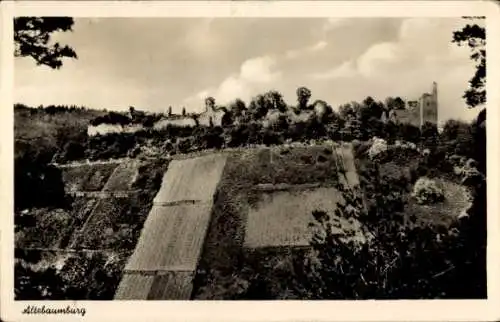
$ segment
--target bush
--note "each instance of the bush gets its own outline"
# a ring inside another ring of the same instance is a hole
[[[381,138],[374,137],[372,146],[370,148],[368,151],[368,154],[371,159],[375,158],[376,157],[382,153],[387,151],[388,149],[387,142],[383,139],[379,139]]]
[[[444,199],[444,194],[442,189],[437,185],[436,181],[430,179],[425,177],[421,177],[423,178],[418,179],[414,186],[413,190],[412,195],[416,199],[419,204],[431,204],[443,201]]]

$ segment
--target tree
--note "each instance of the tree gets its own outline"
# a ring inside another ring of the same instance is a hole
[[[474,152],[475,144],[481,145],[485,145],[485,141],[481,142],[474,142],[474,137],[471,132],[472,128],[468,123],[461,121],[450,119],[444,124],[442,134],[441,132],[440,139],[441,145],[445,148],[447,152],[451,154],[455,154],[467,157],[474,157]]]
[[[254,120],[258,120],[264,117],[268,113],[269,109],[269,105],[264,95],[260,94],[254,97],[253,97],[250,103],[249,108],[249,112]]]
[[[235,116],[241,116],[246,109],[246,105],[244,101],[238,98],[236,100],[229,105],[230,110],[234,113]]]
[[[339,107],[339,114],[341,118],[345,120],[349,118],[354,115],[354,110],[351,104],[344,104]]]
[[[270,91],[269,91],[264,94],[264,98],[267,110],[277,110],[281,112],[285,112],[287,108],[287,106],[282,96],[278,91],[272,90]]]
[[[182,116],[186,116],[186,110],[184,106],[182,109]]]
[[[15,44],[14,53],[16,57],[32,57],[38,65],[45,65],[54,69],[59,69],[62,65],[62,58],[77,58],[77,54],[72,48],[67,45],[63,46],[57,42],[53,44],[50,43],[51,35],[55,32],[63,31],[61,32],[71,31],[74,23],[73,18],[67,17],[18,17],[14,19],[14,40]]]
[[[380,119],[384,110],[383,104],[380,102],[376,102],[372,97],[368,96],[363,102],[360,106],[359,110],[357,112],[359,118],[365,123],[371,118],[374,117]]]
[[[471,52],[470,58],[477,64],[475,66],[476,70],[474,75],[469,82],[469,89],[466,90],[463,97],[470,108],[474,108],[484,104],[486,100],[486,90],[485,86],[486,70],[486,33],[485,28],[477,23],[472,24],[467,24],[460,30],[453,32],[453,37],[452,42],[457,44],[459,47],[465,44],[470,48]],[[478,17],[474,18],[468,17],[463,18],[469,19],[484,20],[486,17]]]
[[[171,116],[172,114],[172,106],[169,106],[168,111],[168,116]]]
[[[405,103],[402,99],[401,97],[387,97],[385,103],[386,109],[390,111],[396,109],[394,110],[404,109],[405,107]]]
[[[236,117],[240,117],[247,108],[246,107],[245,102],[238,98],[237,99],[229,104],[229,109],[233,114]]]
[[[475,150],[474,157],[479,163],[478,168],[482,173],[486,174],[486,148],[487,150],[486,143],[486,111],[487,110],[483,109],[472,123],[471,128],[471,132],[473,136],[474,140],[474,146]]]
[[[307,88],[302,86],[302,87],[297,88],[296,92],[297,96],[297,99],[299,104],[299,108],[302,110],[307,109],[307,105],[309,100],[311,96],[311,91]]]
[[[332,107],[325,101],[323,100],[316,100],[312,105],[314,108],[315,113],[319,120],[323,123],[327,123],[334,118],[333,111]]]

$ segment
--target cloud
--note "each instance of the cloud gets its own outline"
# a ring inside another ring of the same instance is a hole
[[[362,56],[358,58],[357,63],[358,72],[362,75],[366,77],[377,76],[382,76],[379,74],[384,67],[393,63],[399,59],[401,59],[401,48],[397,44],[388,42],[386,43],[380,43],[373,46],[368,49]]]
[[[269,83],[279,78],[280,74],[279,72],[274,72],[273,68],[276,63],[276,59],[269,56],[264,56],[255,58],[246,61],[241,65],[239,78],[245,82],[258,83]]]
[[[285,53],[285,57],[289,59],[293,59],[312,53],[324,50],[328,45],[327,41],[322,40],[310,46],[302,48],[289,50]]]
[[[314,79],[319,80],[336,79],[339,78],[352,77],[357,74],[356,68],[352,61],[346,61],[338,66],[326,71],[327,72],[321,72],[313,73],[309,76]]]
[[[276,70],[276,66],[277,62],[275,57],[270,56],[262,56],[246,60],[241,64],[239,74],[231,75],[224,79],[217,87],[206,89],[192,96],[185,99],[186,104],[190,104],[199,105],[202,100],[208,96],[213,96],[218,104],[226,104],[235,99],[239,98],[245,101],[249,101],[251,97],[269,88],[272,83],[280,81],[282,73]],[[194,110],[200,110],[198,108]]]
[[[381,99],[391,95],[399,95],[409,98],[415,98],[424,92],[430,91],[432,81],[437,81],[439,88],[440,120],[456,117],[468,119],[475,113],[470,112],[465,106],[462,96],[474,71],[473,63],[469,60],[469,53],[467,48],[459,47],[451,43],[452,32],[461,28],[465,23],[460,19],[438,19],[413,18],[403,20],[399,28],[397,40],[376,43],[370,46],[359,56],[335,65],[325,71],[321,70],[309,73],[309,79],[327,81],[333,86],[341,84],[345,90],[338,95],[347,98],[348,93],[363,92]],[[355,86],[364,90],[349,90],[347,86]],[[351,99],[362,99],[362,97],[354,98]]]

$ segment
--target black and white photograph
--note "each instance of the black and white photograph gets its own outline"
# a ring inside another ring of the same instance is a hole
[[[490,16],[471,14],[412,16],[410,12],[396,16],[277,16],[150,16],[12,15],[12,61],[14,74],[11,106],[13,125],[12,212],[2,214],[12,217],[12,274],[12,300],[57,304],[52,301],[221,301],[488,300],[487,244],[490,237],[487,222],[487,170],[486,107],[491,100],[486,87]]]

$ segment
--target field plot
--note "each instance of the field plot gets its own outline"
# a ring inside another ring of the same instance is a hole
[[[129,190],[136,179],[138,174],[139,162],[135,160],[131,160],[122,163],[116,167],[114,171],[111,175],[103,188],[103,192],[112,191],[125,191]]]
[[[115,300],[146,300],[151,289],[154,279],[155,275],[145,275],[138,273],[125,273],[118,287],[114,297]]]
[[[210,216],[211,203],[202,203],[194,205],[181,205],[165,207],[157,206],[153,207],[146,221],[135,250],[126,267],[126,271],[155,271],[159,270],[164,271],[173,270],[194,271],[196,268],[205,236]]]
[[[212,200],[216,187],[225,165],[226,157],[222,155],[215,154],[206,156],[183,160],[174,160],[170,162],[168,170],[164,176],[161,188],[154,200],[154,204],[159,205],[183,200],[208,201]]]
[[[95,207],[96,206],[99,199],[95,198],[79,197],[75,198],[74,199],[72,205],[72,213],[74,217],[79,223],[83,223],[91,212]]]
[[[209,272],[213,270],[220,270],[230,271],[234,269],[238,262],[240,255],[243,243],[245,231],[246,215],[248,211],[247,193],[252,186],[245,179],[246,169],[241,167],[241,162],[235,162],[240,160],[239,151],[236,152],[228,153],[227,161],[214,197],[214,202],[210,216],[211,217],[202,252],[198,266],[199,270]],[[194,279],[194,297],[209,286],[205,275],[201,274]]]
[[[134,240],[134,230],[135,226],[139,220],[133,211],[131,211],[132,202],[134,202],[134,196],[127,198],[118,198],[114,197],[101,199],[98,203],[82,230],[80,237],[79,244],[85,248],[100,249],[132,249]]]
[[[98,164],[94,165],[83,165],[72,167],[62,168],[62,174],[65,185],[65,189],[67,192],[86,191],[100,191],[104,186],[111,175],[117,166],[117,164]]]
[[[273,193],[263,193],[260,197],[261,200],[253,207],[249,211],[246,228],[245,242],[245,246],[250,248],[265,247],[290,246],[307,246],[309,242],[311,235],[308,225],[313,219],[311,213],[315,210],[322,210],[332,215],[337,206],[335,205],[343,199],[341,195],[335,188],[319,188],[314,190],[302,191],[281,191]],[[357,222],[339,218],[342,224],[359,231],[359,227]],[[363,238],[360,231],[358,238]]]
[[[343,182],[342,168],[344,164],[350,167],[347,171],[356,173],[350,161],[342,162],[342,155],[337,154],[339,151],[346,152],[346,148],[337,151],[334,146],[329,145],[305,147],[307,146],[278,147],[255,149],[239,152],[239,157],[237,161],[240,165],[241,173],[237,174],[243,181],[253,185],[266,183],[273,184],[301,184],[321,182],[322,185],[330,185],[339,181]]]
[[[151,289],[148,295],[148,300],[186,300],[190,299],[193,287],[192,283],[194,272],[180,272],[175,271],[173,272],[166,272],[155,276]]]
[[[161,274],[156,275],[147,275],[133,272],[135,273],[125,273],[114,297],[115,300],[187,300],[191,298],[193,273],[189,272],[161,272]]]

